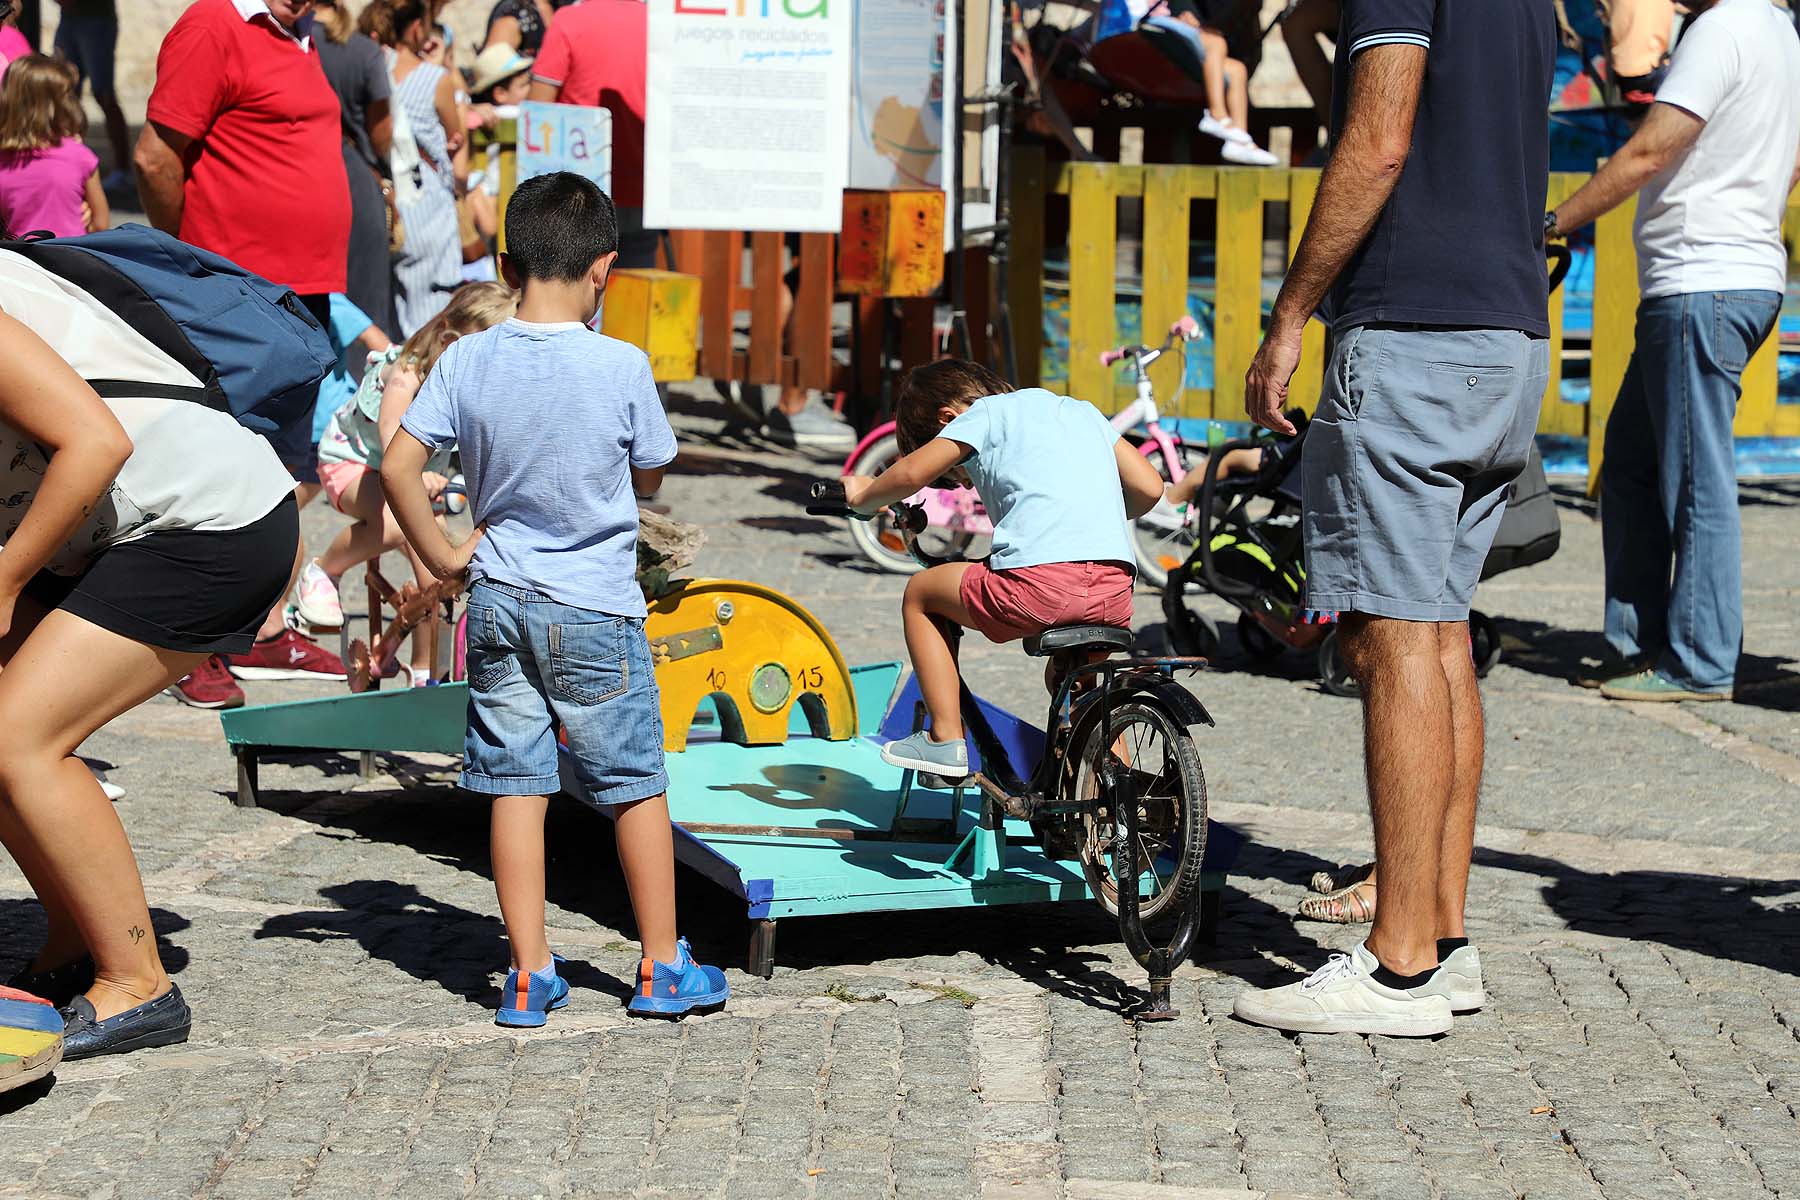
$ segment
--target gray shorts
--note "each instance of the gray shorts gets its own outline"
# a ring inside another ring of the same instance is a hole
[[[1342,332],[1329,364],[1320,405],[1308,429],[1302,458],[1307,609],[1324,614],[1360,613],[1412,621],[1465,621],[1482,566],[1502,518],[1510,487],[1526,462],[1548,376],[1549,341],[1511,330],[1370,326]]]

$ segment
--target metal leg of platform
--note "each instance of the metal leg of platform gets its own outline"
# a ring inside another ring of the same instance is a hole
[[[258,758],[255,751],[247,747],[239,747],[233,752],[237,762],[237,791],[233,802],[240,808],[254,808],[258,806]]]
[[[772,919],[753,919],[749,944],[747,968],[747,974],[765,979],[772,978],[774,967],[777,927],[777,921]]]

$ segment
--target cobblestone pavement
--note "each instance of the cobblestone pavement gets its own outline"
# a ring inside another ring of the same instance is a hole
[[[576,998],[542,1033],[505,1032],[490,1022],[506,952],[486,871],[484,808],[453,791],[446,759],[389,757],[364,781],[352,756],[302,756],[264,766],[267,808],[241,811],[215,717],[158,699],[94,738],[88,749],[130,793],[118,806],[140,854],[164,955],[199,1016],[189,1045],[64,1066],[49,1090],[12,1095],[0,1110],[0,1192],[38,1197],[489,1197],[612,1194],[749,1197],[1516,1197],[1800,1197],[1799,854],[1788,837],[1800,797],[1800,561],[1791,552],[1800,485],[1744,488],[1749,626],[1741,704],[1630,710],[1569,687],[1562,677],[1598,645],[1598,531],[1584,502],[1567,496],[1563,553],[1484,587],[1480,603],[1503,623],[1509,657],[1486,684],[1492,748],[1470,919],[1486,963],[1492,1004],[1438,1041],[1283,1036],[1231,1020],[1231,996],[1352,945],[1356,931],[1289,920],[1313,870],[1367,856],[1356,706],[1322,694],[1299,660],[1257,673],[1227,644],[1217,669],[1193,683],[1220,722],[1199,741],[1218,817],[1247,833],[1216,948],[1175,980],[1182,1020],[1135,1030],[1124,1018],[1142,978],[1087,906],[787,921],[773,980],[733,972],[730,1010],[679,1025],[626,1023],[620,1004],[635,957],[605,821],[569,803],[553,813],[550,916]],[[698,573],[763,580],[814,607],[852,662],[897,657],[896,578],[862,568],[838,524],[803,516],[797,499],[820,468],[724,438],[704,405],[680,402],[689,448],[663,498],[710,533]],[[683,875],[683,925],[706,960],[743,962],[743,911],[698,877]],[[1038,702],[1035,664],[974,639],[966,666],[977,689],[1029,712]],[[32,952],[40,914],[12,865],[0,861],[0,970]],[[319,694],[316,686],[255,685],[253,701]],[[307,524],[317,538],[337,519],[315,510]],[[1156,597],[1142,594],[1139,622],[1155,623]]]

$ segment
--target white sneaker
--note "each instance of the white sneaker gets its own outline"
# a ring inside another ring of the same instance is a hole
[[[311,627],[325,629],[340,628],[344,621],[337,586],[314,559],[309,561],[303,569],[296,587],[297,606],[300,615]]]
[[[1253,142],[1248,132],[1239,127],[1228,117],[1216,118],[1209,112],[1205,112],[1198,123],[1198,130],[1204,134],[1218,139],[1228,144],[1233,142],[1244,144]]]
[[[1274,154],[1257,146],[1246,137],[1243,142],[1227,141],[1222,144],[1220,153],[1223,160],[1235,164],[1262,167],[1272,167],[1278,165],[1279,159]]]
[[[1449,1033],[1453,1022],[1450,1001],[1442,995],[1424,995],[1425,988],[1393,989],[1375,981],[1372,974],[1381,964],[1360,942],[1349,954],[1333,954],[1326,965],[1301,982],[1269,989],[1249,990],[1237,995],[1233,1013],[1242,1020],[1291,1032],[1380,1034],[1390,1036],[1423,1037]]]
[[[1426,984],[1415,990],[1415,994],[1443,996],[1447,999],[1454,1013],[1460,1014],[1478,1010],[1485,1005],[1485,994],[1478,951],[1473,945],[1466,945],[1453,951],[1443,959],[1437,971]]]

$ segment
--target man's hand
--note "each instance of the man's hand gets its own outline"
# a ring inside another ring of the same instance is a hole
[[[1300,363],[1304,326],[1272,322],[1246,376],[1245,411],[1255,425],[1288,436],[1296,435],[1295,428],[1285,415],[1290,381]]]

